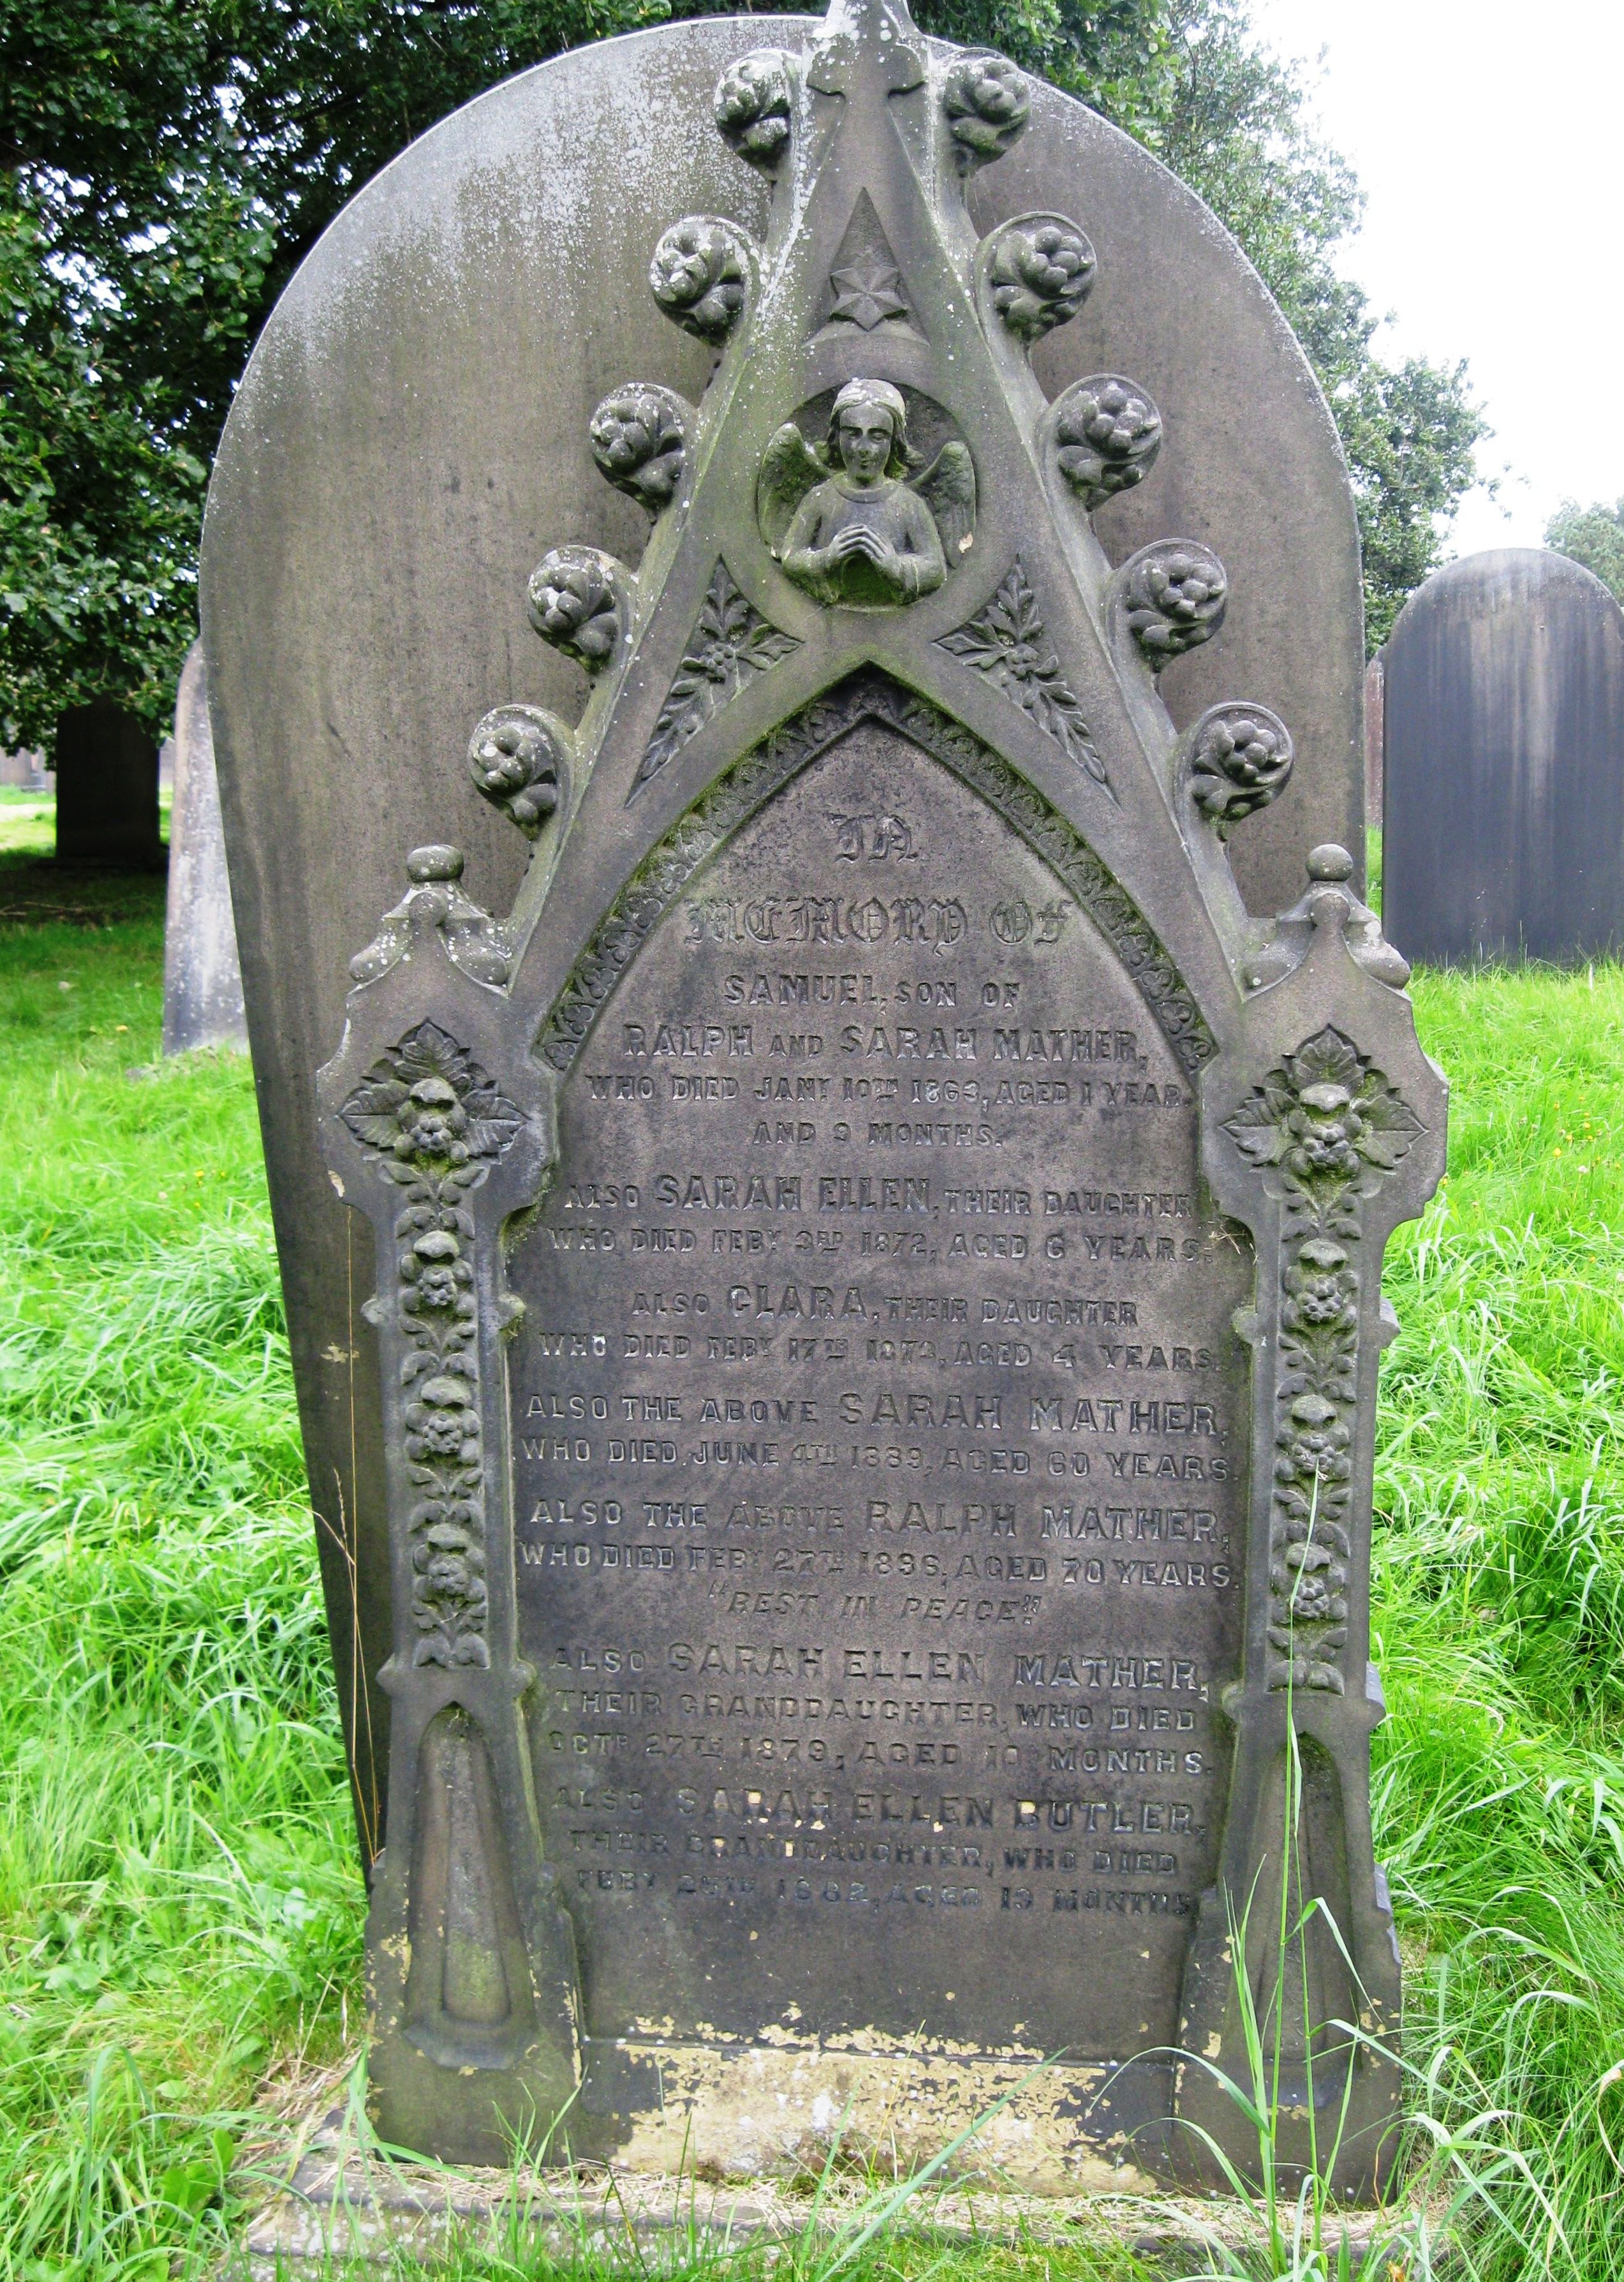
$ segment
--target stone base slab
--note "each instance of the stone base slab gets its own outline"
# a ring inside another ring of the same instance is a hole
[[[653,2240],[708,2254],[762,2236],[787,2241],[813,2228],[833,2242],[866,2224],[893,2192],[885,2181],[836,2174],[821,2189],[816,2177],[731,2179],[638,2172],[597,2164],[507,2169],[448,2167],[396,2161],[360,2141],[353,2115],[336,2109],[295,2137],[281,2161],[254,2166],[259,2179],[281,2178],[248,2223],[231,2268],[233,2282],[290,2282],[329,2272],[335,2262],[437,2263],[460,2247],[564,2257],[623,2255],[630,2268]],[[1218,2199],[1107,2193],[1071,2197],[1025,2194],[932,2181],[894,2213],[892,2228],[946,2241],[1049,2242],[1075,2248],[1129,2249],[1161,2274],[1222,2270],[1222,2251],[1244,2252],[1256,2235],[1238,2205]],[[1398,2214],[1349,2213],[1344,2228],[1356,2271],[1373,2251],[1392,2253],[1395,2235],[1426,2215],[1415,2205]],[[1435,2271],[1443,2247],[1435,2219],[1431,2248]],[[1334,2270],[1338,2238],[1334,2225],[1328,2250]]]

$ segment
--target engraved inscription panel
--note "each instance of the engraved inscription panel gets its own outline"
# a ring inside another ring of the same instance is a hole
[[[1120,2056],[1174,2038],[1178,1982],[1198,1895],[1212,1879],[1226,1774],[1214,1680],[1236,1666],[1246,1491],[1246,1359],[1229,1319],[1249,1289],[1250,1256],[1202,1199],[1192,1083],[1102,934],[1024,841],[962,781],[889,728],[864,724],[793,780],[672,904],[607,1003],[561,1091],[558,1170],[512,1269],[526,1303],[512,1374],[522,1648],[542,1679],[531,1734],[544,1835],[579,1930],[590,2030],[607,2036],[654,2018],[688,2034],[877,2028],[1001,2045],[1017,2030],[1080,2056]]]

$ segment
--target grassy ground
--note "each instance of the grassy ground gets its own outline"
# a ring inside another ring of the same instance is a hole
[[[58,877],[27,860],[50,827],[0,803],[0,2273],[34,2282],[170,2269],[173,2255],[215,2243],[232,2207],[222,2183],[249,2105],[272,2083],[340,2054],[354,2029],[361,1908],[308,1531],[248,1072],[230,1057],[159,1068],[161,884]],[[1388,1285],[1404,1327],[1386,1363],[1378,1488],[1378,1650],[1393,1714],[1377,1741],[1380,1850],[1391,1867],[1410,1972],[1409,2052],[1435,2077],[1422,2104],[1458,2131],[1490,2107],[1551,2201],[1509,2200],[1520,2243],[1482,2247],[1501,2274],[1624,2278],[1619,2161],[1624,2123],[1624,972],[1421,978],[1422,1033],[1455,1083],[1451,1172],[1437,1205],[1395,1246]],[[963,2282],[1100,2273],[1086,2254],[930,2255]],[[924,2253],[885,2254],[916,2272]]]

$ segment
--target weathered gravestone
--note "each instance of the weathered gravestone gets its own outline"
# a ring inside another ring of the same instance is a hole
[[[142,870],[160,868],[165,859],[159,829],[157,744],[138,719],[113,700],[104,698],[64,710],[58,722],[56,756],[57,860],[67,864]]]
[[[940,2147],[1044,2052],[1065,2054],[986,2135],[1010,2175],[1053,2189],[1201,2164],[1196,2123],[1236,2144],[1235,2112],[1204,2063],[1244,2064],[1230,1923],[1254,1899],[1241,1973],[1272,1988],[1294,1735],[1303,1776],[1296,1884],[1330,1911],[1290,1971],[1289,2094],[1349,2118],[1338,2177],[1367,2188],[1385,2158],[1397,2070],[1331,2024],[1396,2033],[1398,1964],[1368,1828],[1367,1537],[1382,1244],[1442,1169],[1444,1095],[1343,851],[1319,824],[1359,818],[1357,554],[1336,443],[1295,344],[1212,218],[1121,136],[999,59],[927,41],[885,0],[849,0],[827,19],[707,20],[571,57],[503,88],[417,146],[335,227],[275,315],[234,408],[211,504],[204,596],[228,840],[311,1463],[368,1837],[388,1707],[387,1830],[369,1927],[375,2111],[388,2137],[455,2158],[502,2158],[509,2129],[656,2166],[800,2164],[839,2126],[912,2154]],[[1230,830],[1296,803],[1294,901],[1278,922],[1250,920],[1227,865]],[[1272,631],[1257,668],[1312,726],[1299,792],[1286,720],[1217,678],[1253,599]],[[358,899],[406,859],[381,928]],[[1200,669],[1182,726],[1163,692]],[[1156,535],[1170,494],[1196,535]]]
[[[1384,749],[1386,648],[1373,656],[1365,670],[1364,694],[1365,732],[1365,801],[1366,827],[1380,828],[1382,822],[1383,752]]]
[[[167,1055],[209,1046],[246,1044],[242,986],[211,731],[203,650],[198,642],[188,655],[178,690],[174,744],[176,755],[166,923],[163,1052]]]
[[[1406,604],[1387,648],[1383,919],[1407,958],[1444,963],[1528,957],[1563,962],[1617,952],[1624,944],[1624,612],[1593,573],[1552,551],[1502,548],[1470,555],[1435,574]]]

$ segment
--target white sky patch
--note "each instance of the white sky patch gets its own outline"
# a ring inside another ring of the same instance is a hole
[[[1339,267],[1369,292],[1373,311],[1395,318],[1376,338],[1385,357],[1467,358],[1473,388],[1496,433],[1478,450],[1481,473],[1506,472],[1497,503],[1475,492],[1464,503],[1450,536],[1453,550],[1541,543],[1547,517],[1564,497],[1612,502],[1624,496],[1624,258],[1618,234],[1620,105],[1624,94],[1624,0],[1568,0],[1534,12],[1503,0],[1252,0],[1255,31],[1276,53],[1306,61],[1313,110],[1327,140],[1351,161],[1368,198],[1364,229],[1344,250]]]

